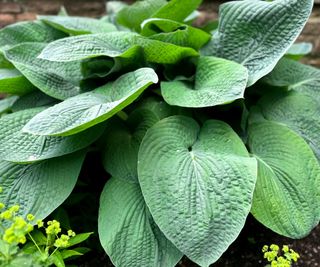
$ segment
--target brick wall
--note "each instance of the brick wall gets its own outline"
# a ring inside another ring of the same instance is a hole
[[[93,17],[102,16],[105,12],[105,0],[0,0],[0,27],[10,24],[16,21],[31,20],[35,18],[36,14],[57,14],[61,6],[64,5],[70,15],[79,15]],[[315,7],[312,15],[300,38],[301,41],[305,41],[312,42],[314,46],[312,63],[320,66],[320,0],[315,0]],[[217,18],[218,6],[224,0],[207,0],[201,8],[201,16],[200,20],[203,21]],[[132,2],[134,0],[125,0],[128,2]]]

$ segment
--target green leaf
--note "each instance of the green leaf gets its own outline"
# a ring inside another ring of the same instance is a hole
[[[315,99],[320,103],[320,70],[314,67],[303,64],[294,60],[283,58],[279,62],[272,72],[262,80],[265,82],[273,86],[286,87],[290,90],[294,90],[299,92],[310,96]]]
[[[3,113],[7,112],[7,111],[12,109],[12,107],[16,101],[20,98],[17,96],[11,96],[0,100],[0,116]]]
[[[211,35],[197,28],[192,27],[188,25],[171,20],[165,19],[161,19],[153,18],[145,21],[142,25],[142,30],[141,35],[147,36],[151,39],[174,44],[180,46],[187,47],[191,47],[198,50],[204,45],[211,39]]]
[[[294,132],[285,126],[272,122],[265,122],[250,124],[248,142],[251,151],[258,160],[258,178],[255,190],[252,209],[252,213],[258,221],[277,233],[292,238],[301,238],[305,236],[319,223],[320,213],[320,167],[312,151],[303,139]]]
[[[0,93],[6,93],[20,95],[26,94],[34,90],[36,90],[35,89],[34,85],[27,80],[17,69],[0,69]]]
[[[70,194],[76,183],[85,155],[84,150],[73,154],[40,162],[34,164],[22,165],[11,163],[4,161],[0,161],[0,183],[4,190],[0,197],[1,202],[7,206],[20,205],[19,215],[25,217],[30,213],[34,215],[37,219],[44,219],[59,206],[61,205]]]
[[[107,15],[113,15],[118,13],[119,11],[128,6],[126,3],[119,1],[107,1],[106,4],[106,11]]]
[[[175,248],[172,244],[163,234],[155,224],[145,203],[138,184],[129,183],[120,179],[112,178],[106,185],[101,195],[98,222],[100,242],[111,259],[115,266],[128,267],[138,267],[142,266],[155,267],[174,267],[182,257],[182,253]]]
[[[82,131],[108,119],[130,104],[150,85],[158,82],[158,78],[155,72],[149,68],[142,68],[135,71],[123,75],[113,82],[110,82],[103,86],[91,92],[85,93],[68,99],[40,113],[30,120],[22,130],[25,132],[42,135],[70,135]]]
[[[140,26],[142,22],[146,19],[150,18],[153,14],[163,6],[166,5],[167,1],[165,0],[147,0],[143,1],[138,1],[134,3],[135,4],[123,8],[117,13],[116,18],[117,22],[122,25],[139,32],[141,28]]]
[[[37,107],[48,106],[57,103],[57,99],[55,99],[37,90],[25,95],[20,97],[17,101],[15,101],[12,107],[12,111],[14,112],[26,109],[29,109]]]
[[[161,82],[161,90],[163,97],[168,104],[173,105],[187,107],[207,107],[229,103],[235,100],[243,97],[247,82],[248,74],[247,69],[239,64],[234,62],[219,58],[211,57],[200,57],[198,63],[196,72],[194,85],[189,82],[179,81]]]
[[[320,128],[320,103],[309,96],[293,91],[289,92],[266,95],[260,100],[258,104],[265,119],[283,124],[287,126],[304,138],[313,150],[320,163],[320,134],[319,136]]]
[[[103,137],[103,143],[102,160],[104,168],[108,172],[114,177],[119,177],[128,181],[134,182],[138,182],[137,165],[139,148],[142,140],[147,130],[157,122],[163,118],[173,114],[173,109],[163,101],[160,102],[148,99],[151,101],[147,101],[138,108],[135,109],[130,115],[128,119],[124,122],[117,120],[110,121]]]
[[[57,250],[56,252],[49,257],[52,261],[56,267],[65,267],[65,264],[61,254],[60,251]]]
[[[80,93],[79,83],[82,78],[80,62],[77,61],[65,63],[52,62],[38,58],[38,56],[47,44],[41,43],[23,43],[5,51],[6,58],[11,61],[14,65],[28,80],[42,91],[52,97],[59,99],[65,99]]]
[[[0,51],[0,69],[13,69],[14,67],[5,57],[3,53],[3,52]]]
[[[41,107],[42,108],[37,108],[20,111],[4,116],[0,120],[0,141],[1,145],[0,150],[0,158],[9,161],[19,163],[24,163],[33,162],[69,154],[82,149],[88,146],[96,140],[97,140],[104,130],[104,125],[100,125],[89,129],[81,133],[72,136],[64,137],[40,136],[22,132],[21,130],[30,119],[45,109]]]
[[[312,51],[313,47],[312,43],[302,42],[300,43],[294,43],[288,50],[285,55],[286,57],[291,58],[295,60],[299,60],[300,59],[304,56],[310,54]]]
[[[41,43],[51,42],[55,40],[66,36],[65,34],[50,27],[41,22],[37,21],[31,21],[27,22],[19,22],[8,26],[0,30],[0,50],[4,50],[9,48],[15,45],[26,42],[43,42]]]
[[[243,227],[247,216],[250,210],[252,197],[256,178],[256,159],[250,158],[245,146],[230,126],[221,121],[210,120],[205,122],[201,129],[194,119],[182,116],[173,116],[162,120],[149,129],[140,146],[138,161],[138,177],[145,200],[156,223],[168,239],[183,253],[193,261],[202,266],[206,267],[215,262],[236,238]]]
[[[171,0],[154,14],[151,16],[154,18],[161,18],[174,20],[180,22],[182,22],[201,4],[202,0]]]
[[[234,1],[221,5],[219,14],[220,18],[218,30],[214,36],[212,41],[204,51],[204,55],[213,55],[235,61],[247,67],[249,71],[249,76],[248,87],[271,71],[279,60],[291,46],[302,30],[311,12],[313,4],[313,0],[287,0],[259,1],[245,0],[243,1]]]
[[[68,246],[66,247],[71,247],[81,243],[87,240],[93,233],[94,232],[90,232],[88,233],[84,233],[76,234],[76,236],[70,238],[68,242]]]
[[[79,60],[101,56],[105,56],[114,58],[118,57],[125,58],[131,58],[141,51],[139,48],[143,48],[144,55],[147,61],[162,64],[174,64],[184,58],[188,57],[197,56],[198,54],[194,49],[187,47],[182,47],[156,40],[152,40],[133,33],[125,32],[111,32],[113,33],[98,34],[94,34],[65,38],[51,43],[43,50],[39,56],[39,58],[45,59],[51,61],[66,62]]]
[[[93,33],[103,33],[108,32],[117,31],[117,29],[113,24],[105,22],[92,18],[79,17],[71,16],[50,16],[38,16],[38,19],[58,30],[62,31],[68,34],[77,35]]]
[[[78,252],[74,250],[64,250],[60,252],[62,257],[64,260],[67,259],[71,257],[78,256],[82,256],[83,254]]]

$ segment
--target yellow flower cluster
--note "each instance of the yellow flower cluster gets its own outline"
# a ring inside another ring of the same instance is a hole
[[[16,214],[19,210],[21,208],[17,205],[14,205],[8,209],[1,212],[0,215],[0,220],[4,220],[11,223],[9,227],[5,229],[2,239],[6,242],[10,244],[24,244],[26,241],[26,235],[29,233],[33,230],[33,225],[28,222],[31,217],[32,216],[28,216],[27,222],[23,217],[19,216],[16,216]],[[5,208],[5,205],[2,203],[0,203],[1,210]]]
[[[286,245],[285,244],[282,248],[283,256],[279,255],[281,253],[280,250],[279,246],[272,244],[269,248],[266,244],[262,249],[263,254],[264,252],[264,258],[268,260],[267,261],[271,263],[271,267],[291,267],[292,262],[297,262],[297,261],[300,257],[298,253],[297,253],[292,249],[288,249],[290,248]]]

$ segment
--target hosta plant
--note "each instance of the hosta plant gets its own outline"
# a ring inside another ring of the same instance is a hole
[[[5,190],[0,198],[6,205],[20,203],[22,208],[18,213],[22,216],[31,213],[40,219],[47,217],[69,196],[76,183],[85,158],[97,153],[109,178],[101,194],[98,223],[101,244],[115,265],[121,267],[174,267],[184,254],[198,265],[205,267],[215,262],[238,236],[250,212],[262,224],[279,234],[292,238],[303,238],[319,223],[320,215],[320,115],[320,70],[296,61],[310,51],[310,44],[294,44],[309,17],[313,4],[313,0],[233,1],[221,5],[218,21],[199,27],[193,26],[201,0],[146,0],[136,2],[130,6],[117,2],[108,2],[108,15],[100,19],[66,16],[39,16],[36,21],[12,24],[0,31],[0,92],[7,94],[0,104],[0,183]],[[101,178],[92,168],[91,179],[93,183]]]

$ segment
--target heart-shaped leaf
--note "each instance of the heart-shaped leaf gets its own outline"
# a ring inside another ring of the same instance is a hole
[[[11,163],[4,161],[0,161],[0,183],[3,187],[3,191],[0,196],[0,201],[7,206],[20,205],[19,215],[25,217],[30,213],[34,215],[37,219],[44,219],[59,206],[63,203],[65,199],[69,196],[75,185],[84,159],[85,153],[82,151],[70,155],[48,160],[33,164],[22,165]]]
[[[52,97],[59,99],[65,99],[80,93],[79,83],[82,78],[80,63],[76,61],[74,62],[62,63],[52,62],[37,58],[37,57],[46,45],[42,43],[23,43],[6,51],[5,54],[6,58],[10,60],[14,65],[28,80],[42,91]]]
[[[208,266],[217,260],[238,235],[244,224],[251,207],[251,203],[256,177],[256,160],[250,157],[242,141],[228,125],[221,121],[210,120],[206,122],[201,129],[194,119],[183,116],[173,116],[162,120],[149,129],[143,140],[139,151],[138,164],[138,177],[145,200],[156,223],[168,239],[182,252],[192,260],[201,266]]]
[[[263,122],[250,124],[248,142],[251,151],[258,160],[258,177],[253,200],[252,213],[260,222],[277,233],[292,238],[301,238],[305,236],[319,223],[320,213],[320,167],[312,151],[305,141],[294,132],[285,126],[272,122]]]
[[[271,73],[263,79],[263,81],[273,86],[286,87],[290,90],[294,90],[299,92],[310,96],[315,99],[320,103],[320,70],[314,67],[303,64],[294,60],[284,58],[279,61],[277,65]]]
[[[174,267],[182,257],[182,253],[174,247],[174,246],[163,234],[155,224],[145,203],[138,184],[127,182],[121,179],[112,178],[106,185],[102,193],[100,201],[99,218],[99,235],[101,243],[103,247],[111,259],[115,266],[128,267],[139,267],[143,266],[154,267]]]
[[[309,96],[293,91],[292,91],[281,94],[273,94],[263,97],[258,103],[261,109],[261,111],[265,119],[283,124],[284,124],[296,132],[302,137],[303,137],[313,150],[320,162],[320,138],[319,134],[320,130],[320,104],[314,99]]]
[[[40,113],[28,122],[23,131],[35,134],[44,135],[71,135],[91,127],[94,125],[106,120],[130,104],[150,85],[158,82],[158,78],[153,69],[147,68],[142,68],[135,71],[123,75],[113,82],[110,82],[103,86],[91,92],[85,93],[68,99]]]
[[[0,93],[6,93],[19,95],[23,95],[28,93],[36,89],[34,85],[27,80],[17,69],[0,69]]]
[[[42,52],[39,57],[46,60],[62,62],[74,61],[101,56],[105,56],[113,58],[119,57],[124,58],[130,58],[136,56],[137,53],[141,53],[141,48],[143,48],[145,59],[150,62],[165,64],[175,64],[183,58],[197,56],[198,54],[194,49],[187,47],[182,47],[156,40],[152,40],[130,32],[111,32],[113,33],[97,34],[93,34],[66,38],[50,43]]]
[[[213,55],[235,61],[247,67],[249,71],[248,87],[253,84],[262,77],[269,73],[275,66],[279,60],[291,46],[302,30],[310,15],[313,4],[313,0],[287,0],[259,1],[245,0],[243,1],[234,1],[221,5],[219,14],[220,18],[218,30],[214,36],[213,40],[203,52],[206,55]]]
[[[51,26],[57,29],[66,33],[74,35],[94,33],[99,33],[117,31],[117,28],[113,24],[105,22],[92,18],[79,17],[71,16],[50,16],[38,16],[38,19]]]
[[[146,99],[148,100],[133,111],[125,122],[118,120],[110,121],[103,137],[104,147],[102,154],[102,159],[105,170],[110,173],[112,177],[117,177],[134,182],[138,182],[137,165],[139,148],[143,138],[148,129],[160,120],[174,114],[174,109],[161,100],[161,102],[151,99]]]
[[[219,58],[211,57],[200,57],[198,63],[195,78],[194,86],[189,82],[179,81],[161,82],[161,88],[162,94],[166,102],[171,105],[187,107],[207,107],[229,103],[237,99],[242,98],[246,87],[248,75],[247,69],[239,64],[234,62]]]
[[[198,50],[204,45],[211,39],[211,35],[197,28],[192,27],[188,25],[171,20],[165,19],[152,18],[145,21],[142,25],[142,30],[141,34],[145,36],[149,36],[150,39],[159,40],[159,41],[171,43],[179,46],[190,47],[195,48],[193,49]]]
[[[0,150],[0,158],[9,161],[19,163],[24,163],[37,161],[69,154],[82,149],[88,146],[96,140],[97,140],[104,130],[103,124],[75,135],[67,137],[62,137],[42,136],[25,133],[21,131],[27,122],[37,114],[46,108],[34,108],[13,113],[5,116],[0,119],[0,141],[1,145]]]

